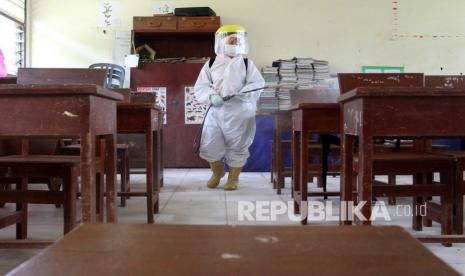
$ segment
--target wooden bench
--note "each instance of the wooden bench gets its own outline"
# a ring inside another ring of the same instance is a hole
[[[106,88],[107,74],[107,69],[73,68],[19,68],[17,80],[18,84],[65,84],[78,83],[95,84]],[[128,146],[127,144],[117,144],[117,170],[121,175],[121,184],[122,192],[129,192],[130,182]],[[65,141],[60,141],[58,150],[60,154],[80,155],[80,143],[68,143]],[[130,102],[130,89],[112,89],[123,96],[123,102]],[[121,206],[125,206],[127,196],[121,196]],[[59,189],[59,185],[51,185],[51,189],[55,190]],[[34,147],[30,150],[34,151]],[[103,202],[102,198],[99,202]]]
[[[42,137],[54,138],[67,137],[79,138],[85,154],[81,154],[81,164],[80,168],[83,217],[83,222],[95,222],[96,218],[95,201],[95,190],[98,185],[98,178],[105,182],[108,193],[106,204],[106,217],[108,222],[116,222],[115,196],[116,174],[116,120],[117,102],[123,98],[120,94],[104,89],[99,86],[87,84],[45,85],[31,85],[17,84],[17,85],[0,85],[0,116],[5,119],[0,124],[0,138],[27,137],[27,138]],[[98,159],[103,156],[102,165],[105,171],[106,177],[96,177],[97,171]],[[102,153],[97,157],[98,145],[105,145]],[[28,155],[26,150],[22,155]]]
[[[445,154],[451,156],[456,160],[454,178],[456,190],[454,192],[454,216],[453,221],[454,225],[454,229],[457,234],[463,234],[463,226],[464,222],[463,211],[464,205],[463,197],[465,193],[465,183],[463,180],[463,173],[465,169],[465,139],[461,139],[461,151],[436,151],[434,152]],[[436,88],[458,88],[465,89],[465,76],[461,75],[438,75],[436,76],[425,76],[425,87]],[[423,225],[431,226],[431,221],[425,220]]]
[[[0,220],[0,228],[16,223],[17,231],[17,239],[23,239],[27,238],[27,206],[29,203],[34,204],[62,204],[64,211],[64,231],[65,235],[75,227],[76,219],[76,202],[77,184],[79,172],[79,165],[80,161],[79,157],[52,155],[43,156],[39,155],[12,155],[0,157],[0,176],[11,181],[16,183],[16,190],[0,190],[0,202],[13,203],[17,203],[17,212],[12,218]],[[32,177],[49,178],[58,178],[63,180],[63,191],[51,191],[29,190],[27,179]]]
[[[390,170],[394,173],[405,173],[410,165],[413,175],[430,173],[440,171],[443,175],[440,184],[432,183],[424,183],[423,179],[410,186],[373,186],[373,176],[382,169],[377,168],[377,162],[400,158],[401,152],[392,153],[392,156],[378,155],[373,149],[374,139],[381,137],[426,137],[430,138],[453,137],[465,137],[465,131],[460,122],[452,123],[449,118],[460,117],[464,112],[462,107],[465,102],[465,90],[404,87],[361,87],[340,96],[339,100],[343,105],[344,118],[343,171],[341,201],[351,201],[353,190],[356,184],[358,195],[358,200],[366,203],[360,210],[365,217],[371,217],[372,196],[379,194],[412,196],[414,200],[414,207],[424,202],[425,198],[436,195],[441,197],[440,217],[437,212],[430,214],[441,223],[441,234],[452,234],[452,198],[454,190],[453,171],[454,159],[448,156],[441,158],[440,154],[427,152],[405,153],[405,163],[412,163],[408,166],[404,166],[399,160],[386,165],[390,168],[383,168],[384,172]],[[354,160],[353,145],[357,136],[359,141],[357,184],[353,183]],[[413,224],[421,228],[421,216],[416,212]],[[364,221],[363,224],[370,224],[370,221]]]
[[[343,94],[359,87],[423,87],[423,73],[409,73],[405,74],[393,73],[339,73],[338,78],[341,94]],[[398,151],[411,150],[413,146],[412,142],[402,143],[399,138],[398,140],[376,146],[377,151]],[[396,185],[396,174],[388,173],[388,185]],[[393,205],[397,202],[395,197],[389,197],[388,200],[389,204]]]
[[[291,140],[282,138],[283,134],[287,132],[291,132],[292,126],[291,117],[291,111],[280,110],[273,113],[274,119],[274,132],[272,146],[272,157],[271,180],[273,187],[277,190],[277,194],[281,194],[281,189],[284,188],[285,177],[292,177],[292,164],[289,168],[285,166],[285,157],[288,151],[292,151],[291,146]],[[319,141],[309,140],[308,145],[308,151],[309,157],[308,170],[309,182],[313,182],[313,178],[316,177],[318,187],[322,187],[326,190],[322,183],[321,177],[323,165],[322,164],[322,146]],[[335,176],[339,174],[340,170],[340,166],[339,162],[332,162],[331,166],[328,170],[328,174]],[[339,154],[338,147],[333,147],[330,153],[334,160],[338,159]]]

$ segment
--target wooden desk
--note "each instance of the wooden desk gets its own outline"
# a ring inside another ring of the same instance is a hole
[[[309,193],[307,185],[308,179],[308,155],[307,146],[309,133],[329,134],[340,133],[340,106],[337,100],[340,92],[336,90],[320,89],[313,89],[309,90],[297,90],[291,92],[292,128],[293,173],[292,182],[295,212],[300,212],[300,206],[302,201],[306,201],[308,196],[335,195],[339,195],[339,193],[319,193],[315,192]],[[306,223],[306,218],[301,222]]]
[[[17,77],[0,77],[0,84],[16,84],[17,80]]]
[[[272,151],[273,149],[273,154],[271,176],[271,180],[275,189],[277,189],[277,194],[281,194],[281,190],[284,186],[285,170],[284,158],[282,143],[282,136],[283,132],[290,130],[292,125],[291,122],[291,111],[285,110],[277,110],[272,112],[274,119],[273,142]]]
[[[425,248],[422,244],[398,226],[372,227],[314,226],[305,227],[285,226],[229,226],[175,225],[134,225],[86,224],[79,227],[50,247],[10,272],[10,275],[59,275],[65,273],[69,275],[274,275],[343,275],[347,274],[368,275],[460,275]]]
[[[18,73],[18,84],[93,84],[106,87],[107,71],[106,69],[78,68],[19,68]]]
[[[342,94],[352,90],[359,87],[423,87],[424,77],[423,73],[339,73],[338,75],[339,87]]]
[[[1,85],[0,91],[0,137],[67,137],[80,138],[82,147],[80,168],[82,201],[82,222],[94,222],[96,218],[96,157],[97,137],[105,139],[106,159],[105,163],[107,194],[106,206],[107,210],[106,218],[108,222],[116,222],[116,151],[115,147],[116,135],[116,102],[122,100],[122,96],[96,85]]]
[[[465,117],[465,89],[417,88],[399,88],[361,87],[340,96],[339,100],[343,105],[344,124],[343,135],[343,174],[341,188],[341,200],[346,201],[352,199],[352,166],[353,154],[352,147],[355,137],[358,136],[359,142],[359,171],[357,184],[358,196],[359,201],[367,201],[361,212],[368,219],[371,215],[373,168],[373,142],[375,137],[411,137],[435,138],[448,137],[465,137],[465,129],[464,124],[459,118]],[[452,193],[446,193],[444,197],[448,215],[444,219],[448,222],[452,215],[451,209]],[[435,185],[429,185],[422,191],[425,193],[433,191]],[[370,224],[370,220],[363,223]]]
[[[162,153],[162,140],[163,116],[161,111],[156,105],[149,103],[119,103],[117,107],[117,131],[121,134],[140,133],[145,134],[146,182],[146,193],[125,192],[121,192],[120,195],[137,196],[147,196],[148,223],[154,223],[153,213],[158,213],[160,184],[163,180]]]
[[[273,185],[273,188],[277,190],[277,194],[281,194],[281,190],[284,186],[285,181],[285,177],[289,177],[292,176],[292,165],[286,168],[284,159],[289,149],[291,153],[291,140],[283,139],[283,134],[292,132],[292,111],[288,110],[276,110],[267,115],[274,116],[274,121],[272,155],[271,181]],[[322,148],[320,142],[311,138],[308,143],[309,159],[308,181],[313,183],[313,178],[317,176],[317,181],[318,187],[322,187],[322,158]],[[334,161],[332,165],[328,170],[329,174],[335,175],[339,173],[340,168]],[[333,149],[333,153],[336,152],[339,156],[339,147]],[[314,157],[318,158],[318,162],[315,163]]]
[[[465,76],[463,75],[427,75],[429,76],[425,76],[425,82],[424,86],[426,87],[443,88],[464,88],[465,86]]]

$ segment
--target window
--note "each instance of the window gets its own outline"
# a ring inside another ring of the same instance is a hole
[[[5,57],[5,64],[9,74],[16,75],[18,68],[25,66],[25,24],[26,0],[0,0],[0,47]]]

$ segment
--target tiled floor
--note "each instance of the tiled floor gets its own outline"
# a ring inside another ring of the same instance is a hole
[[[269,173],[242,173],[241,178],[241,185],[237,191],[225,192],[220,188],[212,190],[205,187],[205,182],[209,176],[209,171],[201,169],[167,169],[165,173],[165,186],[162,190],[160,197],[160,214],[156,215],[156,223],[175,224],[274,224],[300,225],[298,223],[289,219],[287,215],[278,215],[276,221],[238,221],[238,201],[245,201],[255,202],[260,201],[273,201],[286,203],[291,200],[290,193],[288,181],[282,195],[276,195],[269,182]],[[29,239],[56,239],[61,236],[62,228],[62,209],[57,209],[51,205],[31,205],[29,209]],[[465,244],[456,244],[448,249],[438,244],[426,244],[427,248],[461,273],[465,275]],[[127,206],[119,209],[119,222],[134,224],[146,222],[145,202],[144,198],[132,198],[127,201]],[[0,250],[0,274],[4,273],[36,254],[41,250]],[[387,206],[393,222],[375,222],[375,224],[396,224],[402,226],[412,234],[410,217],[403,217],[395,216],[397,207]],[[131,175],[132,190],[144,190],[145,175]],[[0,239],[14,239],[14,226],[0,230]],[[436,223],[434,226],[416,234],[440,234],[440,228]],[[339,178],[328,178],[329,190],[338,190]],[[410,205],[410,200],[401,198],[397,200],[399,204]],[[4,208],[0,210],[0,214],[6,210],[15,208],[11,203]],[[332,198],[336,216],[338,199]],[[400,183],[409,181],[409,177],[403,177],[397,180]],[[323,222],[328,224],[337,224],[337,222]],[[312,189],[316,189],[314,184],[310,184]],[[314,200],[323,202],[320,198],[315,198]],[[314,224],[322,222],[309,222]],[[224,184],[225,178],[220,185]]]

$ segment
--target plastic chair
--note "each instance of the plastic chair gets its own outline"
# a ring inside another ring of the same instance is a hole
[[[125,69],[121,66],[115,64],[105,63],[97,63],[89,66],[89,68],[107,69],[108,71],[107,76],[107,80],[106,85],[108,89],[117,88],[122,88],[124,84],[125,74]],[[118,83],[113,83],[114,80],[118,81],[116,82]]]

